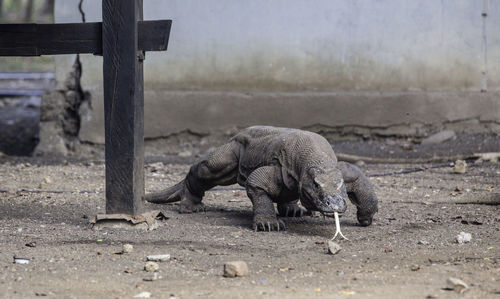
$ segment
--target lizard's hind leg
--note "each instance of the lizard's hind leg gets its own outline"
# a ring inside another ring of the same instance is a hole
[[[190,170],[184,181],[184,196],[180,203],[181,208],[181,212],[195,212],[199,210],[204,210],[204,206],[201,202],[206,191],[218,185],[230,185],[236,183],[238,171],[239,145],[236,141],[231,141],[216,149],[205,158],[191,166]]]

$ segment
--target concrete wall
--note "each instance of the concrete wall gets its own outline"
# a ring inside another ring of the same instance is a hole
[[[482,118],[482,122],[500,123],[500,110],[494,94],[500,90],[500,58],[500,1],[456,0],[422,0],[418,1],[388,0],[276,0],[272,1],[260,0],[249,1],[223,0],[212,1],[194,0],[144,0],[144,19],[173,19],[173,24],[168,52],[147,53],[145,64],[146,137],[159,137],[185,130],[196,130],[200,116],[199,107],[208,107],[207,117],[214,119],[205,130],[222,130],[230,125],[243,126],[258,123],[304,127],[316,124],[332,127],[346,125],[346,121],[338,121],[336,115],[347,117],[352,125],[377,127],[390,123],[408,125],[412,122],[432,124]],[[411,106],[426,103],[425,98],[439,98],[442,106],[451,109],[441,120],[427,119],[428,110],[421,108],[422,113],[409,118],[406,110],[366,117],[361,111],[354,111],[351,105],[367,92],[372,94],[362,107],[380,107],[388,103],[386,93],[416,100]],[[82,138],[92,142],[102,142],[102,58],[85,55],[83,70],[83,87],[93,92],[94,113],[82,130]],[[271,95],[266,97],[267,108],[294,114],[294,100],[315,100],[309,95],[320,92],[328,105],[312,110],[301,110],[300,119],[290,122],[286,113],[277,113],[266,118],[266,113],[245,117],[245,113],[232,113],[241,117],[235,119],[230,117],[234,98],[248,98],[240,105],[234,105],[234,109],[250,109],[257,103],[251,99],[260,99],[263,92]],[[56,22],[73,22],[82,20],[77,8],[78,0],[60,0],[56,6]],[[83,5],[87,21],[100,21],[101,0],[85,0]],[[454,98],[467,98],[472,104],[477,97],[491,99],[484,108],[467,104],[468,109],[457,107]],[[57,57],[57,77],[62,81],[72,61],[72,57]],[[181,91],[197,91],[188,95],[189,101],[178,103],[183,96]],[[486,84],[489,92],[488,96],[478,94]],[[209,105],[206,101],[213,101],[214,93],[220,104]],[[483,10],[487,10],[486,27],[481,14]],[[483,112],[488,112],[487,121]],[[337,95],[343,93],[341,101]],[[346,115],[349,110],[356,113]]]

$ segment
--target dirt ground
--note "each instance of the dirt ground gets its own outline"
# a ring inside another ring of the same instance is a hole
[[[500,163],[469,161],[466,174],[456,174],[447,166],[406,174],[371,177],[380,199],[379,212],[370,227],[357,227],[354,206],[349,204],[348,211],[341,219],[342,231],[351,241],[337,240],[342,249],[337,255],[327,254],[326,243],[334,235],[334,220],[320,217],[286,218],[287,232],[255,232],[251,230],[251,205],[244,191],[236,189],[209,191],[203,202],[208,206],[206,213],[178,214],[176,205],[147,205],[148,210],[161,209],[168,218],[154,231],[114,229],[93,230],[89,228],[89,219],[105,210],[103,159],[80,161],[48,161],[35,158],[17,159],[4,156],[0,158],[0,285],[1,298],[31,298],[45,296],[59,298],[131,298],[143,292],[150,292],[153,298],[451,298],[500,298],[500,206],[469,204],[453,204],[458,199],[474,199],[497,195],[500,187]],[[157,190],[178,182],[186,173],[190,165],[156,162],[146,164],[146,191]],[[223,263],[243,259],[249,266],[249,276],[234,278],[223,278]],[[378,164],[361,166],[367,174],[382,174],[415,168],[415,164],[389,165]],[[146,256],[153,254],[171,254],[171,260],[160,263],[156,277],[144,270]],[[457,277],[470,287],[462,294],[446,289],[448,277]],[[457,244],[455,238],[462,231],[473,235],[469,243]],[[127,242],[133,245],[133,253],[117,254]],[[13,256],[28,258],[29,264],[15,264]]]

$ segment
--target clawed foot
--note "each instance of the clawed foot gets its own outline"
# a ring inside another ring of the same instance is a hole
[[[275,216],[265,215],[256,215],[258,216],[254,216],[253,225],[254,232],[255,231],[275,231],[286,230],[286,227],[283,221],[279,219]]]
[[[277,208],[278,212],[281,217],[294,217],[311,216],[312,212],[302,207],[301,207],[296,204],[284,204],[280,205],[280,203]]]
[[[193,203],[190,201],[181,201],[180,204],[179,213],[193,213],[204,212],[206,211],[205,206],[203,203]]]

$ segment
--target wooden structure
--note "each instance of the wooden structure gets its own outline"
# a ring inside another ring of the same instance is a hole
[[[91,53],[103,56],[103,79],[105,114],[106,201],[106,214],[127,214],[135,217],[142,213],[144,190],[144,128],[143,61],[145,57],[145,51],[166,51],[168,43],[171,24],[171,20],[143,21],[143,0],[102,0],[102,23],[50,24],[0,24],[0,56],[31,56],[79,53]]]

